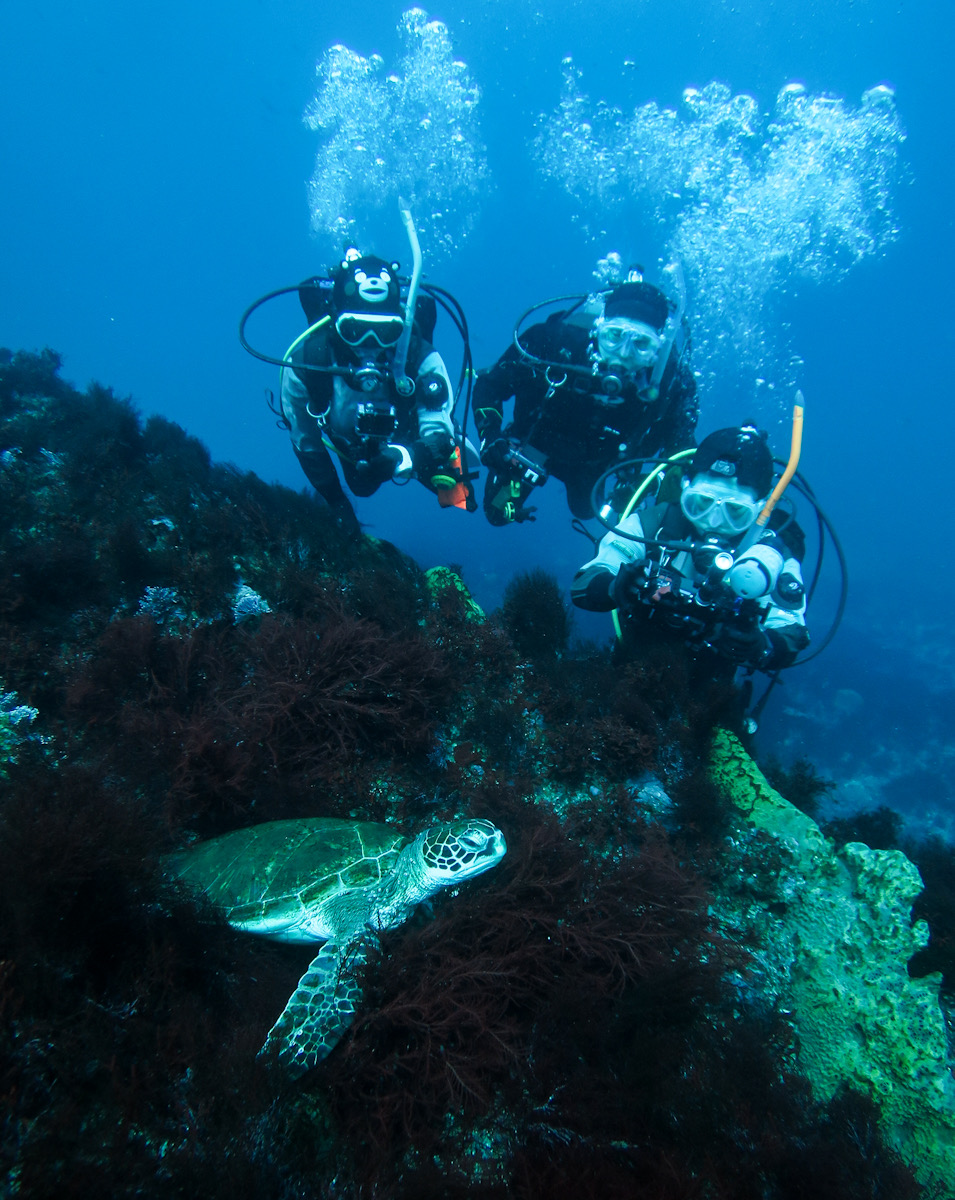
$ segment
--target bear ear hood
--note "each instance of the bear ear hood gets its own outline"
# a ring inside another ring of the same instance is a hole
[[[332,299],[333,307],[337,312],[370,313],[401,315],[400,291],[397,272],[398,265],[372,255],[345,258],[336,272]]]

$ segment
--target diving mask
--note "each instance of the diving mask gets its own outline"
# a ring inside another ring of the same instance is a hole
[[[383,349],[394,347],[400,339],[404,325],[404,319],[396,314],[372,313],[343,313],[336,319],[335,329],[342,341],[353,348],[372,343]]]
[[[597,345],[600,358],[613,364],[638,369],[649,367],[654,363],[662,345],[662,339],[659,333],[648,324],[623,317],[599,320],[595,326]]]
[[[729,536],[741,534],[751,527],[759,512],[761,504],[752,494],[750,489],[742,489],[737,485],[714,478],[699,478],[684,488],[679,499],[683,513],[700,532],[713,533],[722,533]]]

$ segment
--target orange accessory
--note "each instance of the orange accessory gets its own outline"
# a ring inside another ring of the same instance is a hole
[[[442,508],[455,507],[467,509],[468,490],[465,484],[462,466],[461,446],[456,446],[450,460],[451,471],[457,479],[452,487],[438,486],[437,491],[439,503]]]

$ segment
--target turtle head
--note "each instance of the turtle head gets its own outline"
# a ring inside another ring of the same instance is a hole
[[[451,885],[482,873],[495,866],[506,853],[506,843],[503,833],[490,822],[482,819],[462,819],[432,827],[419,836],[418,842],[425,872],[436,888]]]

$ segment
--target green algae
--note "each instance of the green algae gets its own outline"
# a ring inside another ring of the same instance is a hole
[[[469,590],[457,572],[446,566],[435,566],[425,572],[426,585],[433,601],[437,602],[447,595],[457,595],[464,607],[464,616],[466,621],[477,624],[485,623],[486,617],[484,611],[473,599]]]

